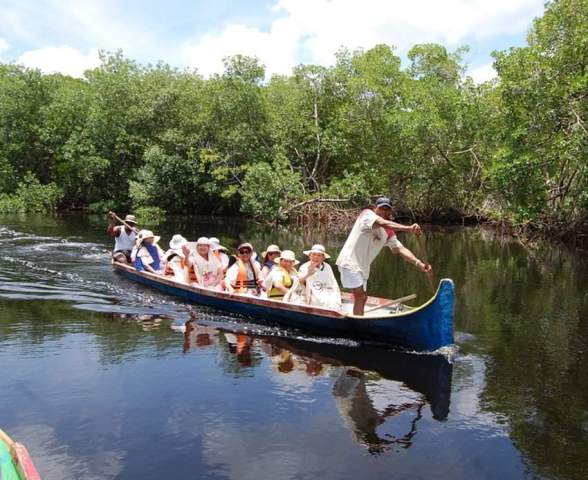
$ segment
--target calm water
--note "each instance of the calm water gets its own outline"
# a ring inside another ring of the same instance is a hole
[[[110,270],[108,251],[111,245],[102,217],[25,217],[3,216],[0,225],[0,427],[28,446],[43,479],[292,479],[449,478],[455,479],[536,478],[581,479],[588,478],[588,267],[586,259],[551,246],[530,252],[516,244],[477,230],[454,229],[426,234],[428,257],[440,275],[453,278],[457,287],[456,346],[441,355],[403,353],[347,341],[304,337],[300,332],[280,330],[184,303],[124,280]],[[156,229],[166,241],[178,231],[192,238],[215,234],[229,247],[246,238],[260,248],[273,242],[296,250],[320,240],[335,254],[345,238],[329,235],[193,219],[174,219]],[[369,293],[392,298],[416,292],[421,301],[429,296],[429,286],[421,275],[386,251],[375,261]],[[405,243],[420,255],[419,246],[407,237]]]

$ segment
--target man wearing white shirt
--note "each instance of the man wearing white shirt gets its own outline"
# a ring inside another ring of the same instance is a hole
[[[407,226],[391,221],[392,209],[389,198],[382,197],[377,200],[374,209],[368,208],[362,211],[355,223],[336,261],[341,274],[341,282],[344,288],[351,289],[354,297],[353,314],[358,315],[363,315],[367,296],[366,292],[370,269],[370,265],[384,246],[389,247],[393,253],[400,255],[404,260],[414,265],[422,271],[428,274],[432,272],[432,267],[421,261],[397,239],[395,231],[411,232],[420,236],[423,232],[418,224]]]

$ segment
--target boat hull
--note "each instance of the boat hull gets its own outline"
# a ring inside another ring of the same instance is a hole
[[[282,325],[299,329],[315,334],[333,336],[391,344],[410,349],[432,351],[453,343],[454,288],[451,279],[443,279],[434,297],[422,306],[394,315],[388,314],[378,318],[368,317],[357,318],[326,309],[282,303],[272,300],[240,295],[236,295],[183,285],[163,277],[145,272],[138,272],[132,267],[114,262],[115,270],[128,279],[157,289],[165,293],[179,297],[189,302],[207,306],[238,314],[257,318],[265,323]]]
[[[38,473],[26,448],[21,444],[13,440],[4,432],[0,429],[0,479],[13,480],[41,480]]]

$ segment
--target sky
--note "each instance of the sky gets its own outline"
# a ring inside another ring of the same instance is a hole
[[[288,74],[297,64],[333,65],[336,51],[343,47],[368,49],[382,42],[394,46],[398,55],[405,59],[410,47],[418,43],[437,42],[452,50],[467,44],[471,49],[465,57],[469,74],[479,83],[495,76],[492,66],[491,52],[525,44],[527,32],[535,18],[544,12],[543,0],[211,0],[0,0],[0,62],[16,62],[48,73],[57,72],[81,77],[86,69],[98,66],[98,50],[116,51],[121,48],[125,56],[146,64],[162,61],[178,68],[196,69],[204,76],[222,72],[222,58],[238,53],[258,57],[265,66],[267,75]]]

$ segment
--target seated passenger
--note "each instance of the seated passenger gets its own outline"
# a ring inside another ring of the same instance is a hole
[[[310,260],[301,266],[299,272],[299,280],[304,287],[305,294],[304,295],[306,303],[312,306],[317,306],[334,310],[341,310],[341,295],[339,287],[330,265],[324,261],[331,257],[326,253],[324,245],[314,244],[311,249],[303,252]]]
[[[281,254],[275,261],[276,265],[271,270],[267,285],[268,290],[268,297],[275,300],[282,300],[293,285],[295,278],[299,275],[294,266],[300,263],[295,258],[295,253],[290,250],[284,250]]]
[[[181,234],[175,234],[169,242],[170,249],[164,254],[165,268],[165,273],[168,275],[172,275],[174,280],[181,283],[189,283],[189,274],[183,249],[188,243],[186,239]]]
[[[146,271],[152,273],[159,274],[163,274],[163,263],[162,261],[164,253],[162,250],[157,244],[160,238],[155,236],[151,230],[141,230],[137,236],[137,242],[132,254],[134,265],[137,271]]]
[[[196,251],[191,253],[187,259],[188,268],[193,269],[196,279],[196,283],[203,287],[210,288],[215,288],[220,286],[223,277],[222,264],[210,250],[210,240],[205,237],[200,237],[196,243]]]
[[[260,295],[262,290],[262,279],[261,270],[258,263],[253,261],[251,257],[254,249],[250,243],[242,243],[237,249],[236,261],[229,267],[226,273],[225,286],[229,293],[234,293]]]
[[[264,278],[268,278],[270,272],[275,264],[275,259],[278,258],[281,253],[279,246],[275,245],[268,246],[266,251],[262,252],[262,273]]]
[[[220,262],[223,268],[223,274],[226,273],[227,268],[228,270],[229,262],[228,249],[220,244],[219,238],[214,237],[210,237],[211,249],[212,252],[215,256]]]
[[[116,216],[113,212],[109,212],[108,215],[109,223],[107,229],[107,234],[115,238],[115,245],[112,254],[113,259],[118,262],[132,264],[131,253],[136,241],[136,235],[138,231],[137,227],[137,223],[134,215],[126,215],[124,221],[125,225],[115,226]]]

